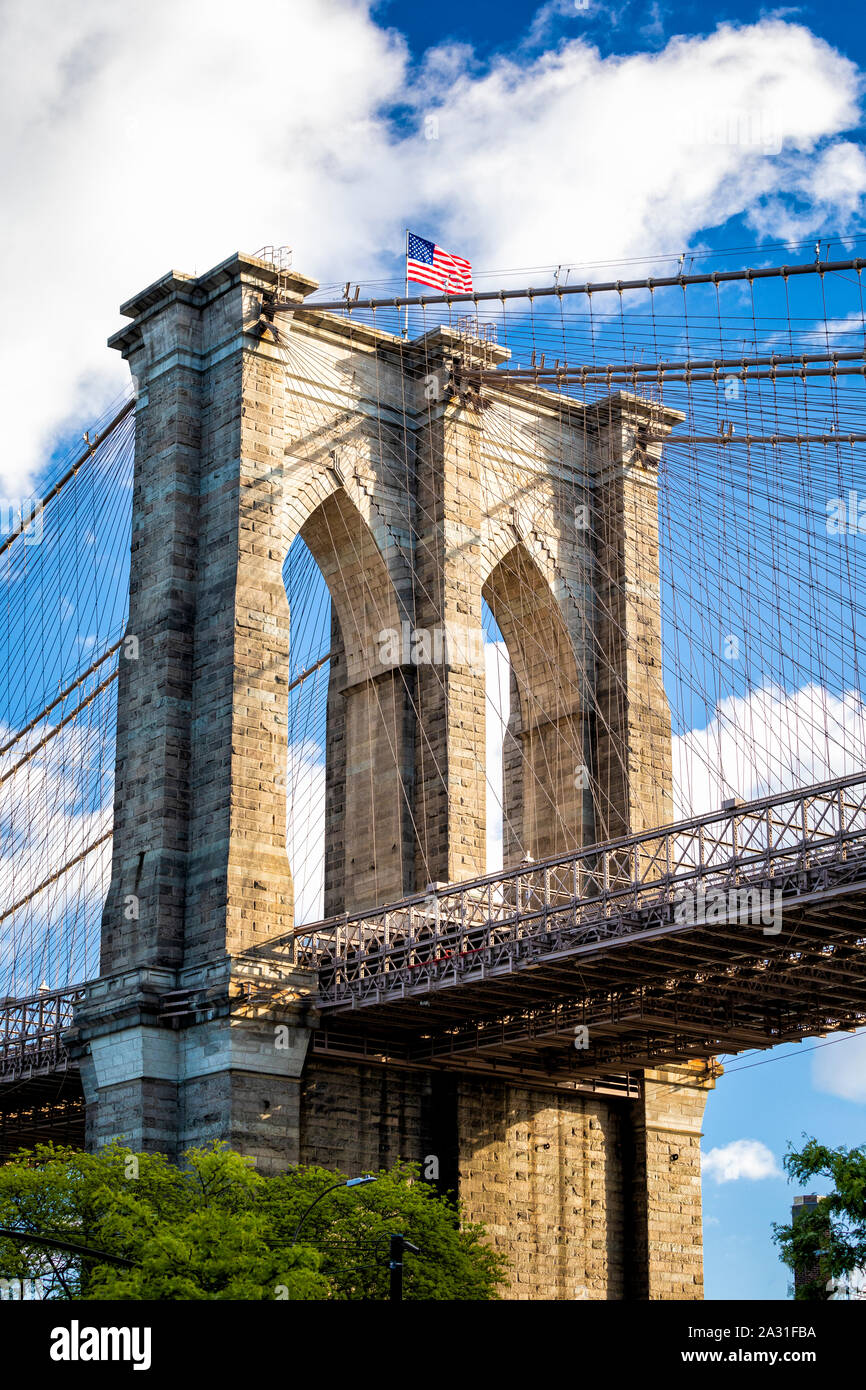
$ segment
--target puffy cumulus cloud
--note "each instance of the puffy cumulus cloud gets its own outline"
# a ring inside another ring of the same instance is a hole
[[[812,1083],[817,1090],[843,1099],[866,1104],[866,1029],[853,1034],[838,1034],[827,1040],[835,1045],[817,1047],[812,1059]]]
[[[524,45],[485,68],[466,46],[437,49],[419,71],[410,67],[403,38],[377,24],[364,0],[262,0],[244,20],[227,0],[151,0],[120,6],[110,0],[6,1],[0,23],[0,161],[7,207],[0,272],[5,313],[0,344],[0,371],[8,401],[0,483],[9,491],[24,489],[63,430],[88,424],[126,376],[104,345],[121,301],[171,267],[202,271],[234,251],[281,239],[293,243],[298,267],[327,281],[393,273],[403,225],[409,220],[492,268],[665,250],[743,210],[764,221],[786,210],[785,194],[819,197],[811,217],[841,223],[859,203],[866,176],[857,147],[833,138],[857,123],[858,74],[852,64],[801,26],[774,20],[694,38],[674,38],[656,52],[602,58],[584,37],[541,53]],[[438,139],[424,139],[427,114],[439,119]]]
[[[860,204],[866,182],[866,158],[861,147],[845,140],[830,147],[808,167],[807,175],[800,186],[813,202],[827,209],[833,208],[845,216],[855,211]]]
[[[723,800],[734,796],[750,799],[813,784],[861,770],[866,760],[866,706],[860,693],[851,690],[838,697],[815,683],[788,693],[772,684],[755,690],[745,697],[732,697],[721,702],[707,727],[691,730],[673,739],[673,761],[675,818],[680,819],[718,809]]]
[[[371,272],[377,247],[399,243],[399,209],[389,129],[380,112],[383,103],[398,99],[404,85],[405,53],[401,39],[375,25],[360,0],[264,0],[246,16],[226,0],[156,0],[119,6],[112,0],[47,1],[8,0],[0,21],[0,161],[6,206],[1,269],[4,316],[0,347],[0,375],[9,398],[1,473],[15,481],[37,468],[58,432],[86,422],[125,379],[125,370],[104,341],[118,325],[117,305],[169,269],[203,271],[238,249],[253,251],[265,241],[293,241],[305,271]]]
[[[0,725],[0,829],[0,995],[32,992],[43,980],[51,987],[87,977],[98,968],[98,932],[93,931],[110,878],[111,852],[108,840],[91,850],[111,828],[112,816],[110,766],[114,755],[107,752],[99,729],[85,718],[62,728],[43,722],[21,738],[16,731]],[[58,878],[55,871],[66,862],[71,868]]]
[[[325,806],[325,749],[312,738],[290,744],[287,765],[287,851],[292,873],[296,923],[301,924],[322,919],[324,907]],[[486,689],[487,869],[492,872],[501,867],[503,854],[502,817],[502,746],[510,707],[510,663],[504,642],[485,642]]]
[[[740,29],[725,24],[709,37],[673,38],[660,52],[606,57],[584,42],[573,40],[527,64],[501,57],[486,75],[448,71],[446,89],[436,68],[426,74],[428,103],[439,104],[439,139],[431,144],[423,187],[431,207],[463,243],[474,236],[478,261],[499,266],[554,263],[565,255],[610,258],[687,242],[697,232],[744,211],[758,217],[764,200],[790,189],[818,188],[815,154],[822,141],[855,125],[860,81],[855,66],[801,26],[768,20]],[[832,173],[826,206],[848,214],[866,186],[866,172],[846,147],[825,149],[816,164]]]
[[[742,1179],[753,1180],[784,1177],[782,1171],[773,1153],[763,1142],[752,1139],[739,1139],[720,1147],[714,1148],[702,1155],[702,1172],[720,1184]]]
[[[324,748],[312,738],[290,744],[287,762],[287,852],[292,875],[294,898],[294,920],[297,925],[322,919],[324,908],[324,880],[326,769]]]
[[[510,680],[511,668],[506,645],[503,641],[485,642],[486,721],[485,725],[486,747],[486,794],[487,872],[494,872],[503,866],[503,775],[502,752],[505,733],[510,712]]]
[[[863,191],[866,186],[866,159],[860,146],[847,141],[841,141],[828,147],[802,167],[792,169],[787,180],[779,180],[783,192],[768,197],[750,210],[749,220],[759,234],[777,239],[799,239],[830,225],[834,221],[844,226],[862,206]]]

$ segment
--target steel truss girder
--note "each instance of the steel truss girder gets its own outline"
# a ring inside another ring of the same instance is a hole
[[[861,963],[866,939],[866,774],[861,773],[657,829],[310,927],[258,947],[250,956],[275,956],[318,973],[320,1009],[331,1056],[373,1052],[412,1065],[484,1068],[571,1078],[756,1046],[860,1023],[866,1009],[866,977]],[[69,1065],[62,1039],[84,986],[0,1002],[0,1082],[55,1074]],[[560,1010],[560,1021],[577,1009],[597,1033],[590,1057],[563,1056],[562,1026],[544,1032],[544,1010]],[[783,929],[765,936],[762,925],[741,920],[759,892],[779,896]],[[681,920],[683,896],[722,894],[727,905],[719,920]]]

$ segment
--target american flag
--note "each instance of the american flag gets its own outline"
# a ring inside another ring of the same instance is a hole
[[[467,260],[449,253],[433,243],[409,232],[407,239],[407,279],[442,291],[459,293],[472,292],[471,263]]]

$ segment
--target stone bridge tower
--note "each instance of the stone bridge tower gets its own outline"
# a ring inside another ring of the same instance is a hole
[[[303,303],[315,282],[240,254],[198,278],[172,272],[122,307],[129,324],[110,341],[128,360],[138,390],[128,657],[120,662],[113,872],[102,924],[102,972],[75,1018],[74,1045],[82,1063],[91,1144],[122,1134],[129,1145],[179,1156],[186,1146],[220,1137],[255,1158],[263,1172],[310,1160],[352,1172],[436,1153],[443,1183],[511,1258],[513,1296],[575,1298],[701,1296],[699,1132],[705,1085],[697,1073],[647,1073],[637,1099],[596,1087],[562,1093],[542,1082],[338,1061],[313,1054],[315,982],[305,971],[252,961],[250,949],[293,929],[293,889],[285,838],[290,616],[282,570],[290,543],[302,535],[329,586],[333,613],[327,736],[325,914],[336,914],[485,873],[485,676],[480,634],[482,600],[489,604],[511,656],[512,702],[504,753],[505,863],[548,855],[671,820],[670,720],[661,680],[656,482],[660,435],[681,418],[622,393],[587,408],[532,387],[463,389],[460,373],[508,354],[443,327],[410,341],[312,308],[273,315],[274,296]]]

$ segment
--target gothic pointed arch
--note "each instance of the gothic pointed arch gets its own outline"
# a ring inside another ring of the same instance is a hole
[[[407,708],[412,696],[399,660],[402,615],[394,582],[373,529],[345,488],[338,484],[314,505],[294,534],[308,549],[322,576],[331,599],[329,662],[324,761],[324,910],[327,917],[408,892],[414,849],[411,839],[410,790],[405,783],[411,760],[406,744],[409,727]]]
[[[570,850],[583,843],[592,819],[585,732],[583,724],[585,675],[578,666],[575,635],[545,575],[521,538],[496,561],[483,586],[483,595],[502,634],[511,663],[511,707],[503,748],[503,854],[506,867],[528,857],[539,859]]]

